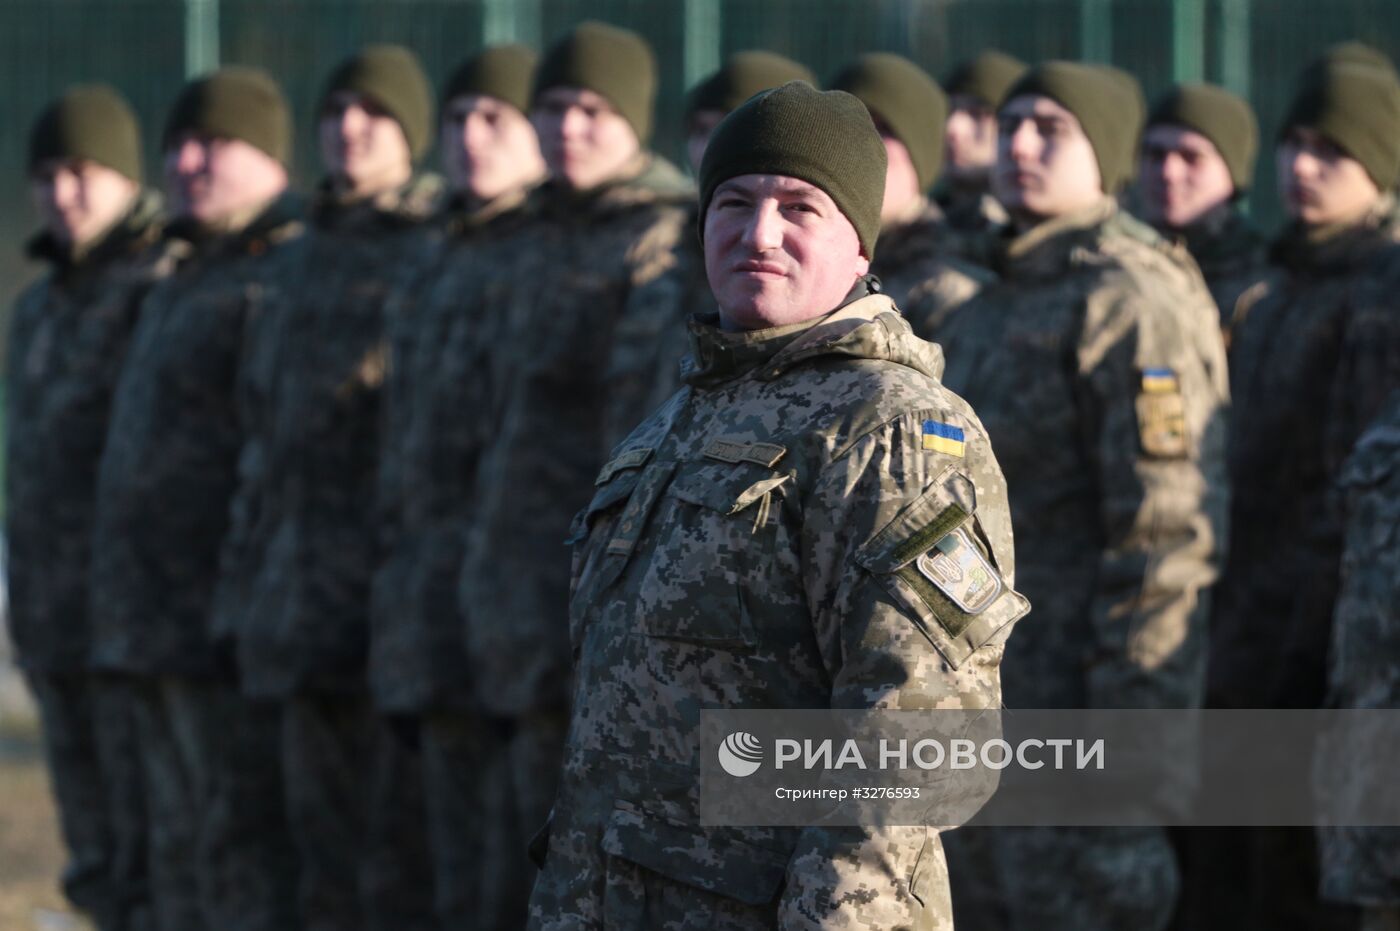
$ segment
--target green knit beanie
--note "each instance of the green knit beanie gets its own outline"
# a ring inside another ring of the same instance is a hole
[[[1100,171],[1102,188],[1107,194],[1116,194],[1133,175],[1137,141],[1145,111],[1140,89],[1134,92],[1135,80],[1130,86],[1125,72],[1103,66],[1061,61],[1051,61],[1034,66],[1012,87],[1002,105],[1017,97],[1032,95],[1049,97],[1071,112],[1077,119],[1093,147]]]
[[[685,117],[687,122],[698,112],[708,110],[729,113],[757,93],[780,86],[788,81],[799,80],[815,84],[816,78],[812,71],[802,64],[772,52],[760,50],[747,50],[733,53],[720,69],[695,86],[687,97]]]
[[[536,76],[532,100],[536,102],[543,91],[556,87],[572,87],[590,90],[606,98],[629,123],[644,147],[650,140],[654,102],[657,84],[657,68],[654,54],[649,44],[638,33],[589,20],[581,24],[551,48],[540,63]]]
[[[455,97],[467,95],[486,95],[505,102],[523,113],[528,113],[534,72],[538,61],[537,53],[523,45],[509,44],[485,49],[458,67],[449,78],[444,87],[442,101],[444,106]]]
[[[43,111],[33,125],[30,138],[28,168],[32,172],[40,162],[49,159],[81,159],[99,163],[139,183],[142,179],[142,155],[138,120],[128,102],[112,87],[100,84],[80,84],[70,88]]]
[[[286,165],[290,163],[292,140],[292,122],[289,106],[279,86],[267,73],[259,69],[240,66],[229,66],[187,83],[177,99],[167,120],[162,145],[168,148],[182,132],[194,132],[244,141]]]
[[[831,85],[831,89],[847,91],[862,101],[878,121],[883,121],[899,141],[908,149],[922,189],[927,190],[937,178],[942,165],[944,134],[948,113],[948,100],[943,91],[925,71],[907,59],[891,53],[873,53],[862,56],[845,68]]]
[[[873,258],[879,232],[886,173],[886,151],[867,109],[855,96],[841,91],[821,92],[805,82],[794,81],[755,96],[729,114],[716,129],[705,152],[700,169],[700,220],[702,237],[706,211],[717,187],[728,179],[748,174],[770,174],[799,178],[825,191],[854,227],[866,258]]]
[[[1333,62],[1312,71],[1301,83],[1282,126],[1281,137],[1294,127],[1310,128],[1325,137],[1362,165],[1381,190],[1393,189],[1400,178],[1400,84],[1393,75],[1372,65]]]
[[[1198,83],[1177,85],[1157,101],[1147,121],[1148,126],[1165,125],[1179,126],[1201,134],[1213,144],[1227,165],[1237,194],[1247,191],[1251,187],[1258,146],[1258,125],[1254,112],[1245,100],[1218,86]]]
[[[409,49],[399,45],[381,44],[366,47],[340,64],[330,76],[318,104],[318,111],[324,108],[329,97],[337,91],[348,91],[371,98],[400,124],[414,160],[418,160],[427,152],[432,140],[431,122],[434,106],[431,87],[417,56]]]
[[[1387,72],[1400,80],[1400,75],[1392,59],[1383,52],[1365,43],[1352,40],[1331,45],[1309,64],[1300,79],[1304,81],[1329,64],[1352,64],[1372,66]]]
[[[1024,74],[1028,67],[1024,62],[997,50],[987,50],[958,66],[947,75],[944,84],[948,95],[967,95],[975,98],[988,108],[994,110],[1004,101],[1007,92]]]

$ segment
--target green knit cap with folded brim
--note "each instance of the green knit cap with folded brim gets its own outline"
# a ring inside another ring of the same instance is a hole
[[[544,91],[557,87],[570,87],[590,90],[606,98],[630,125],[643,145],[650,141],[657,80],[657,66],[651,46],[638,33],[589,20],[581,24],[551,48],[541,62],[536,74],[532,103],[537,101]]]
[[[1244,99],[1218,86],[1198,83],[1176,85],[1156,102],[1147,121],[1148,127],[1163,125],[1177,126],[1197,132],[1212,143],[1226,164],[1237,194],[1242,194],[1251,187],[1258,146],[1258,127],[1255,113]]]
[[[759,92],[777,87],[789,81],[800,80],[816,85],[815,74],[804,65],[778,54],[762,50],[747,50],[733,53],[720,69],[694,87],[687,96],[685,117],[688,122],[697,112],[709,110],[727,114]]]
[[[1028,66],[1018,59],[997,50],[987,50],[961,64],[948,73],[944,82],[944,87],[949,95],[965,95],[975,98],[988,108],[993,110],[1000,106],[1009,90],[1026,72]]]
[[[482,95],[492,97],[508,104],[523,113],[528,113],[538,53],[522,45],[509,44],[487,48],[465,62],[453,72],[444,86],[442,100],[444,108],[453,98],[468,95]]]
[[[700,170],[700,228],[702,238],[706,212],[717,187],[733,177],[755,174],[781,175],[803,180],[825,191],[856,230],[865,257],[873,259],[885,186],[886,150],[866,107],[859,99],[843,91],[820,92],[807,82],[794,81],[756,95],[728,115],[716,128],[703,157]]]
[[[862,101],[876,120],[888,126],[891,132],[909,151],[921,189],[927,190],[937,178],[942,165],[944,134],[948,113],[948,100],[942,89],[925,71],[908,59],[891,53],[872,53],[860,57],[845,68],[831,84],[831,89],[846,91]]]
[[[28,168],[32,172],[40,162],[51,159],[79,159],[99,163],[139,183],[142,179],[142,153],[138,120],[129,103],[113,88],[100,84],[74,85],[44,110],[33,125],[30,137]]]
[[[418,58],[411,50],[399,45],[379,44],[366,47],[340,64],[329,77],[318,105],[318,111],[324,108],[329,97],[337,91],[347,91],[370,98],[400,124],[415,162],[426,153],[432,141],[433,92]]]
[[[292,144],[292,123],[289,105],[279,86],[267,73],[259,69],[240,66],[229,66],[192,81],[182,90],[168,117],[163,137],[163,146],[169,148],[182,133],[194,132],[214,137],[237,139],[248,143],[285,165],[290,164]]]
[[[1302,81],[1282,125],[1280,140],[1294,127],[1305,127],[1318,132],[1362,165],[1381,190],[1393,189],[1400,178],[1400,83],[1393,74],[1372,65],[1333,62],[1315,69]]]
[[[1140,90],[1125,72],[1103,66],[1052,60],[1032,67],[1009,91],[1002,107],[1014,99],[1024,96],[1045,96],[1057,102],[1075,116],[1093,148],[1100,172],[1102,191],[1114,195],[1133,177],[1137,143],[1146,109]]]

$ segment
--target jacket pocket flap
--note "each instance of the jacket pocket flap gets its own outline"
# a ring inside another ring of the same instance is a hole
[[[972,479],[951,466],[916,500],[902,509],[883,529],[857,550],[855,557],[858,563],[873,572],[881,574],[891,573],[909,564],[967,521],[976,511],[976,494]]]
[[[792,473],[776,473],[771,469],[748,462],[731,463],[695,461],[682,463],[667,492],[678,499],[728,515],[736,514],[760,499],[765,495],[789,481]]]

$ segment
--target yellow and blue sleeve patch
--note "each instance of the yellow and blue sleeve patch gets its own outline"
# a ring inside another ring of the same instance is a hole
[[[965,435],[962,429],[945,423],[929,419],[923,422],[922,431],[922,448],[961,458],[965,455]]]
[[[1180,390],[1177,375],[1172,368],[1158,367],[1160,368],[1143,368],[1141,376],[1141,389],[1143,393],[1150,394],[1176,393]]]

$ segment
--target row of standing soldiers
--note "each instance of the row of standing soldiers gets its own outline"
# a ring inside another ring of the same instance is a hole
[[[588,22],[540,58],[516,45],[485,49],[447,79],[436,124],[428,81],[407,49],[371,45],[331,73],[316,118],[326,178],[308,199],[287,191],[292,117],[277,85],[257,70],[230,66],[186,85],[168,115],[163,140],[167,205],[143,185],[136,118],[109,87],[77,86],[42,113],[31,134],[30,177],[45,228],[30,250],[53,268],[15,307],[7,366],[8,528],[13,629],[25,674],[39,700],[70,862],[64,888],[105,929],[521,928],[534,875],[525,848],[549,813],[570,714],[569,524],[614,445],[687,380],[687,317],[712,312],[691,182],[648,148],[657,75],[653,53],[635,33]],[[1395,703],[1399,407],[1385,398],[1400,383],[1399,292],[1400,77],[1378,52],[1350,43],[1331,49],[1303,72],[1276,148],[1290,222],[1270,246],[1242,214],[1259,138],[1247,103],[1207,84],[1176,87],[1149,109],[1132,77],[1113,68],[1054,62],[1032,68],[987,51],[937,83],[913,63],[888,53],[861,56],[832,82],[864,101],[884,139],[889,165],[874,273],[920,335],[944,347],[946,384],[974,405],[1008,480],[1022,589],[1034,605],[1003,660],[1008,707],[1386,707]],[[1398,927],[1400,843],[1383,831],[1323,831],[1320,865],[1311,832],[1044,829],[955,832],[947,841],[953,898],[962,928],[1182,928]],[[687,97],[688,156],[697,164],[714,125],[753,93],[813,74],[770,52],[740,52]],[[415,171],[436,135],[445,180]]]

